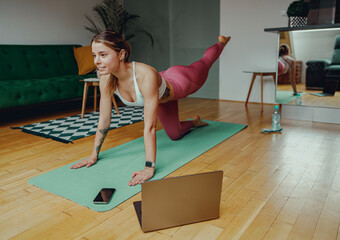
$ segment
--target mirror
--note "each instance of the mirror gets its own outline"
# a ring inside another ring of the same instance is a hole
[[[340,109],[340,28],[333,28],[329,29],[309,30],[279,32],[279,40],[277,77],[276,102],[283,104],[291,104],[322,107],[336,107]],[[329,96],[322,96],[324,92],[330,92]],[[330,94],[334,91],[334,95]]]

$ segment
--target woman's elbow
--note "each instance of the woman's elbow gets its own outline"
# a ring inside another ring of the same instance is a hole
[[[151,134],[152,135],[156,134],[156,126],[151,126],[149,127],[145,127],[144,130],[144,135],[147,134]]]

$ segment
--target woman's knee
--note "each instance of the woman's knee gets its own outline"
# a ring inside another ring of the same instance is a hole
[[[173,133],[171,134],[167,134],[172,141],[176,141],[181,139],[183,136],[183,135],[179,133],[174,133],[176,134]]]

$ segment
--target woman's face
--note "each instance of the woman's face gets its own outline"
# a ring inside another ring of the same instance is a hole
[[[121,58],[123,49],[120,53],[114,50],[102,43],[94,42],[92,44],[92,52],[94,59],[94,63],[97,67],[99,70],[101,75],[104,75],[117,72],[118,71]]]

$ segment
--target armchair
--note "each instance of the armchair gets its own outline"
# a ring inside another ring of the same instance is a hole
[[[335,38],[334,52],[333,53],[332,59],[307,61],[306,78],[306,89],[323,89],[326,80],[336,81],[340,81],[340,35],[337,35]],[[340,84],[338,84],[337,91],[340,91]]]

